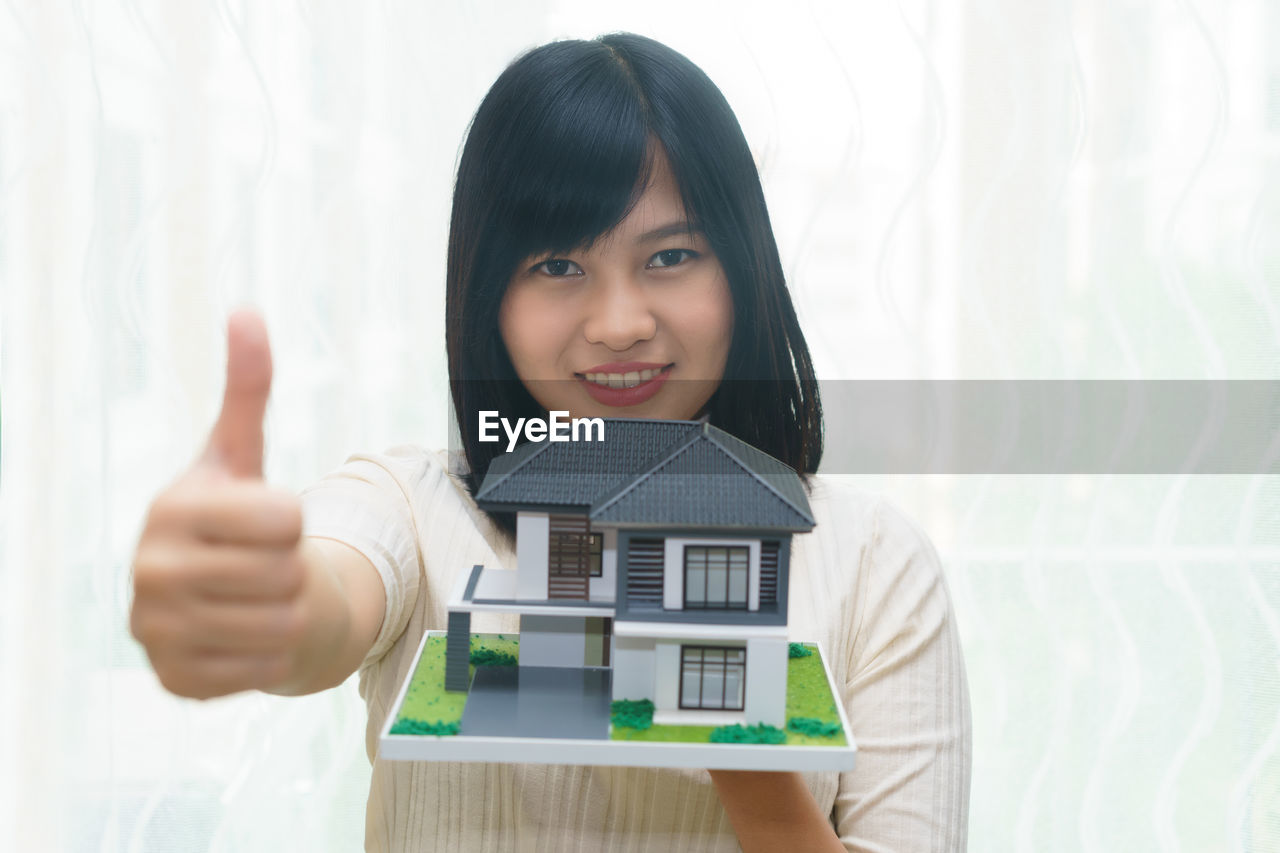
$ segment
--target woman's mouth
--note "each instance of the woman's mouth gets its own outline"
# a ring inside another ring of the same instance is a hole
[[[581,374],[586,381],[612,388],[632,388],[652,379],[664,370],[668,369],[670,365],[666,367],[621,373],[589,373]]]
[[[639,405],[655,395],[669,376],[674,363],[661,366],[621,371],[591,371],[575,374],[575,378],[582,382],[584,388],[593,399],[604,405],[612,407],[625,407]]]

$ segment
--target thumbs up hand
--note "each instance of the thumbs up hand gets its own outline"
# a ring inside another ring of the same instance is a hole
[[[271,355],[265,328],[260,317],[249,311],[238,311],[228,320],[228,346],[227,375],[222,408],[201,461],[213,466],[219,466],[233,477],[262,479],[263,423],[272,377]]]
[[[295,674],[310,622],[305,592],[309,577],[301,550],[302,514],[299,499],[263,483],[263,422],[271,381],[271,357],[265,326],[255,313],[240,310],[228,320],[227,382],[222,408],[206,448],[190,469],[154,499],[141,535],[133,566],[134,600],[131,615],[131,632],[142,643],[164,687],[179,695],[205,699],[248,689],[278,688]]]

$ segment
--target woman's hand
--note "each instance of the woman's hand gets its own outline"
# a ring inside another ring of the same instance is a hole
[[[845,848],[836,835],[828,816],[823,814],[800,773],[711,770],[710,775],[744,853],[779,853],[783,851],[803,851],[844,853]]]
[[[248,689],[277,689],[299,675],[315,614],[314,583],[302,550],[302,505],[294,495],[269,487],[262,479],[264,417],[272,374],[270,351],[263,320],[249,312],[240,312],[229,320],[227,382],[223,404],[206,449],[189,470],[154,500],[142,531],[133,566],[132,635],[142,643],[163,686],[180,696],[208,698]]]

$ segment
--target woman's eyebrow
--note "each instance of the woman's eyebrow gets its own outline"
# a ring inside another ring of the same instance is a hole
[[[686,220],[679,220],[653,229],[642,234],[636,239],[636,243],[645,243],[674,236],[683,235],[693,236],[695,233]]]

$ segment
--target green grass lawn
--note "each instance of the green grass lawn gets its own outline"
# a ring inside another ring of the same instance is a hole
[[[839,714],[825,674],[821,657],[816,645],[804,644],[815,652],[812,656],[789,659],[786,711],[787,718],[800,717],[814,718],[826,722],[839,724]],[[786,744],[845,745],[846,740],[842,732],[828,737],[812,737],[788,731]]]
[[[414,720],[430,723],[457,723],[461,720],[467,696],[464,692],[445,691],[444,683],[446,637],[441,636],[429,636],[397,717],[396,726],[403,721]],[[518,639],[517,635],[493,634],[473,634],[471,638],[471,651],[485,648],[514,655],[518,654]],[[473,675],[475,667],[470,666]]]
[[[786,709],[787,718],[806,717],[839,724],[839,715],[823,669],[821,657],[816,645],[805,644],[815,652],[807,657],[789,658]],[[714,727],[693,725],[655,725],[647,729],[611,728],[611,739],[655,742],[708,742]],[[809,745],[842,746],[847,743],[842,731],[830,736],[808,736],[787,730],[785,745]]]
[[[466,693],[444,690],[444,677],[446,638],[441,635],[428,638],[396,720],[397,725],[410,720],[444,724],[460,722],[466,701]],[[787,718],[806,717],[839,724],[839,717],[816,646],[808,645],[815,653],[807,657],[789,658],[786,709]],[[654,725],[644,730],[621,727],[611,729],[611,739],[655,742],[677,742],[708,743],[714,726],[692,725]],[[472,634],[470,650],[486,649],[518,655],[518,635],[490,634]],[[841,731],[829,736],[808,736],[787,730],[785,744],[842,746],[847,743]]]

